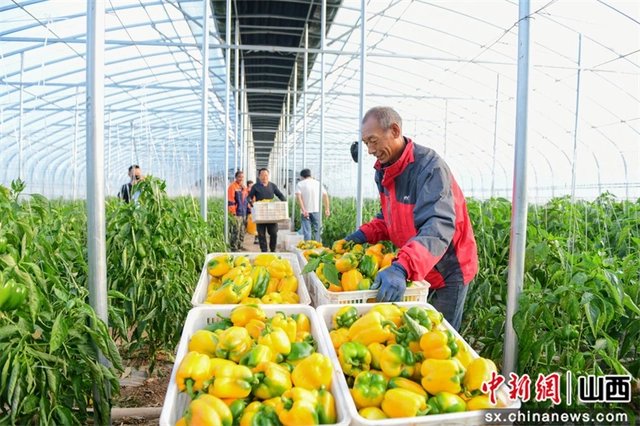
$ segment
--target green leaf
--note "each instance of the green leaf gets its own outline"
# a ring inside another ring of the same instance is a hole
[[[50,340],[49,354],[51,354],[57,350],[61,346],[68,334],[68,329],[67,325],[65,321],[65,316],[62,312],[57,316],[52,328]]]
[[[638,307],[627,293],[624,293],[623,301],[623,305],[637,315],[640,315],[640,308]]]
[[[333,263],[325,263],[323,269],[323,274],[326,279],[331,283],[337,286],[340,286],[340,282],[337,269]]]
[[[584,305],[585,313],[587,317],[588,322],[594,337],[598,336],[600,330],[597,325],[600,314],[600,310],[595,306],[589,302]]]

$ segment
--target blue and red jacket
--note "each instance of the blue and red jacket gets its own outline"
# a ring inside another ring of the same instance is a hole
[[[248,205],[249,201],[247,195],[246,187],[234,181],[228,188],[228,210],[230,214],[237,216],[248,216]]]
[[[375,180],[380,193],[381,213],[360,228],[366,236],[369,243],[376,243],[381,240],[390,240],[400,249],[396,261],[406,269],[410,280],[427,280],[433,289],[441,288],[448,284],[461,283],[468,284],[476,275],[478,268],[478,259],[475,239],[462,192],[444,160],[433,150],[413,143],[410,138],[405,138],[406,145],[400,159],[393,164],[383,166],[378,160],[374,166],[376,170]]]

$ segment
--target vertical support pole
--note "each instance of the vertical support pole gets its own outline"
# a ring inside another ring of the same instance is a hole
[[[443,158],[446,162],[447,154],[447,144],[448,116],[448,100],[445,100],[445,113],[444,134],[444,147]]]
[[[228,207],[229,201],[227,188],[229,184],[229,133],[230,77],[231,64],[230,59],[231,49],[227,46],[226,51],[226,57],[225,108],[225,123],[224,156],[223,187],[222,189],[224,194],[224,203],[223,207],[224,211],[224,241],[227,245],[229,241],[229,228],[228,219],[229,221]],[[228,46],[231,39],[231,0],[226,0],[226,36],[225,40]]]
[[[244,131],[245,125],[244,121],[245,117],[244,100],[244,91],[239,91],[236,95],[237,102],[239,103],[240,111],[239,122],[240,128],[238,129],[238,133],[240,140],[240,166],[245,173],[246,180],[249,180],[248,167],[246,163],[245,148],[245,142]],[[244,89],[244,61],[242,61],[239,71],[240,73],[240,88]]]
[[[297,56],[294,67],[293,104],[293,109],[292,113],[293,117],[293,178],[292,186],[293,184],[293,199],[291,214],[291,230],[295,232],[295,225],[296,209],[297,203],[295,199],[295,185],[296,176],[298,176],[300,170],[298,170],[297,165],[297,128],[296,124],[297,100],[297,90],[298,68]]]
[[[206,222],[208,219],[208,159],[208,115],[209,67],[209,25],[210,7],[209,0],[203,0],[203,28],[202,51],[202,79],[201,83],[202,87],[201,140],[201,165],[202,169],[201,182],[201,215]]]
[[[72,185],[72,199],[76,200],[77,196],[77,171],[78,167],[77,160],[78,129],[79,119],[79,113],[78,109],[79,99],[78,100],[79,92],[79,87],[76,87],[75,101],[74,124],[74,129],[73,156],[73,162]]]
[[[320,238],[321,240],[322,238],[323,206],[323,197],[324,169],[324,154],[325,108],[325,60],[326,38],[326,8],[327,2],[326,0],[322,0],[321,11],[321,51],[320,55],[321,61],[321,76],[320,80],[321,94],[320,119],[320,134],[319,157],[319,184],[320,188],[319,193],[319,203],[318,226]]]
[[[359,106],[359,120],[358,149],[357,178],[357,195],[356,218],[356,230],[362,225],[363,220],[362,216],[363,204],[363,144],[361,136],[362,132],[362,120],[364,115],[365,89],[365,76],[366,54],[366,0],[361,0],[361,9],[360,54],[360,83]]]
[[[517,310],[519,298],[522,292],[524,272],[524,260],[526,244],[527,207],[527,169],[528,165],[527,156],[528,89],[529,69],[529,47],[530,5],[529,0],[519,0],[517,95],[516,118],[516,132],[514,167],[514,184],[512,200],[512,212],[508,277],[505,338],[502,375],[508,376],[511,372],[516,373],[518,340],[513,327],[513,316]]]
[[[107,192],[110,193],[111,184],[109,184],[110,180],[112,159],[112,120],[111,111],[109,108],[108,117],[108,129],[107,162],[106,178],[107,182]]]
[[[308,38],[309,34],[308,24],[305,24],[304,43],[305,52],[304,50],[303,75],[303,80],[304,84],[303,93],[303,134],[302,157],[302,169],[307,167],[306,153],[307,143],[307,115],[308,117],[307,109],[308,73],[308,54],[309,42]]]
[[[291,153],[289,145],[290,137],[289,137],[291,118],[290,114],[291,110],[291,86],[289,85],[287,89],[286,110],[285,118],[286,122],[285,134],[286,136],[285,140],[286,142],[286,172],[287,192],[287,196],[294,193],[291,187],[294,183],[290,179],[290,174],[291,164],[290,153]],[[295,202],[293,197],[289,197],[291,202],[291,207],[289,210],[291,219],[293,219],[293,211]],[[290,223],[289,230],[293,229],[292,223]]]
[[[235,126],[234,135],[234,170],[237,171],[242,167],[242,163],[238,161],[240,160],[238,140],[238,101],[239,97],[238,93],[239,79],[239,56],[240,50],[236,48],[234,51],[234,61],[235,65],[234,80],[234,114],[235,112],[234,121]],[[235,45],[239,46],[239,20],[235,19]]]
[[[20,179],[24,179],[23,170],[23,149],[24,127],[24,87],[23,83],[24,75],[24,52],[21,52],[20,57],[20,64],[21,69],[20,74],[20,85],[19,108],[19,127],[18,136],[19,156],[18,175]]]
[[[103,0],[87,0],[86,80],[86,131],[87,221],[88,268],[89,296],[90,304],[96,313],[97,318],[108,324],[107,295],[105,205],[104,182],[104,48],[105,8]],[[108,382],[99,384],[94,382],[93,390],[94,424],[111,425],[110,410],[104,412],[101,408],[103,403],[99,388],[106,385],[106,397],[110,399],[110,387]],[[97,347],[99,362],[109,368],[110,364]]]
[[[577,76],[576,91],[575,112],[574,121],[573,144],[572,176],[571,185],[571,202],[573,203],[575,199],[576,178],[577,160],[577,151],[578,139],[577,134],[579,122],[579,106],[580,98],[581,76],[581,41],[582,35],[578,33],[578,48],[577,69],[578,67]]]
[[[131,121],[131,135],[130,154],[130,165],[134,165],[135,163],[134,151],[135,143],[135,134],[134,123],[135,122]]]
[[[494,198],[495,180],[496,154],[497,156],[497,131],[498,115],[499,99],[498,101],[499,93],[499,88],[500,76],[501,75],[497,74],[496,92],[495,103],[494,128],[493,152],[492,169],[491,194],[491,198]]]

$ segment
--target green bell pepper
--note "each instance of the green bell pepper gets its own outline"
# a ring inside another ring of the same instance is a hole
[[[291,351],[286,357],[286,362],[294,366],[295,366],[312,354],[315,353],[315,348],[310,344],[306,342],[295,342],[291,344]]]
[[[252,271],[251,276],[253,280],[253,286],[250,293],[249,292],[250,297],[254,297],[261,298],[265,295],[271,278],[269,271],[263,266],[255,266]]]
[[[368,277],[374,279],[378,271],[379,266],[377,261],[374,259],[373,255],[364,255],[363,258],[358,267],[359,271],[364,275],[362,276]]]
[[[274,355],[271,349],[267,346],[259,344],[255,346],[247,353],[241,358],[239,364],[247,366],[251,368],[257,367],[260,363],[264,362],[268,362],[273,359]]]
[[[349,328],[358,318],[358,313],[357,309],[353,306],[348,305],[341,308],[334,314],[333,319],[333,323],[334,329]]]
[[[432,326],[431,320],[425,309],[417,307],[412,307],[407,310],[405,314],[416,321],[420,325],[424,327],[428,330],[431,330]]]
[[[293,387],[289,371],[284,367],[272,362],[262,362],[253,371],[256,383],[253,387],[252,394],[258,398],[264,400],[280,396],[286,391]]]
[[[365,345],[358,342],[348,342],[341,345],[338,352],[339,361],[344,373],[350,376],[357,376],[360,372],[370,370],[371,354]]]
[[[363,371],[356,376],[353,387],[350,391],[358,410],[368,407],[379,407],[383,400],[387,387],[387,382],[382,374],[374,373],[367,371]]]
[[[427,404],[429,408],[429,414],[441,414],[467,411],[466,403],[458,395],[446,392],[441,392],[428,399]]]

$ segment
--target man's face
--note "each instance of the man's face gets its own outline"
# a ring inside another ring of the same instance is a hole
[[[259,178],[261,182],[265,185],[269,182],[269,172],[265,170],[264,170],[260,172]]]
[[[134,168],[130,171],[129,172],[129,176],[131,179],[132,180],[140,180],[142,175],[141,172],[140,168]]]
[[[375,118],[369,118],[362,126],[362,137],[363,143],[367,146],[369,154],[374,156],[379,160],[381,164],[392,163],[396,161],[400,156],[402,152],[403,144],[398,142],[401,137],[400,127],[394,123],[389,129],[385,130],[381,129]]]
[[[237,175],[236,179],[235,179],[238,184],[242,184],[244,181],[244,175],[245,174],[241,173]]]

